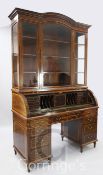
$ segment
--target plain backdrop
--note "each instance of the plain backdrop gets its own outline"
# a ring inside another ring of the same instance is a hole
[[[103,0],[21,0],[0,0],[0,128],[7,127],[11,128],[11,130],[6,130],[8,135],[4,136],[2,131],[0,136],[4,141],[5,146],[1,145],[4,150],[12,151],[8,149],[12,147],[12,124],[11,101],[12,103],[11,92],[12,77],[11,72],[12,72],[11,61],[11,38],[10,21],[8,16],[15,7],[17,7],[38,12],[56,12],[61,13],[70,17],[79,22],[87,23],[93,26],[89,29],[88,40],[88,73],[87,78],[88,82],[88,86],[94,93],[97,98],[99,105],[99,116],[98,133],[100,141],[97,148],[97,152],[96,156],[92,151],[92,158],[90,158],[90,161],[96,161],[98,162],[93,162],[92,168],[89,165],[89,169],[87,174],[92,173],[92,169],[95,168],[94,175],[101,175],[100,173],[102,169],[102,165],[101,164],[102,160],[100,156],[102,156],[103,152],[102,150],[103,146],[102,140],[103,140],[102,124],[103,122],[103,20],[102,22],[103,14]],[[16,164],[17,160],[17,157],[15,162],[15,157],[11,160],[9,154],[5,152],[5,156],[9,156],[10,166],[14,160],[13,168],[14,174],[17,174],[15,168],[14,168]],[[10,147],[6,147],[7,141]],[[87,157],[90,156],[90,151],[87,155]],[[96,171],[101,167],[100,172]],[[7,161],[5,165],[8,165]],[[10,171],[12,173],[12,167]],[[5,160],[5,157],[2,158]],[[7,138],[7,140],[5,139],[3,138]],[[2,143],[2,139],[0,141]],[[40,172],[36,173],[39,174]],[[1,155],[4,156],[4,154]],[[10,140],[9,138],[10,135]],[[1,162],[0,165],[1,167]],[[97,168],[96,166],[97,163]],[[67,173],[62,173],[65,174]]]

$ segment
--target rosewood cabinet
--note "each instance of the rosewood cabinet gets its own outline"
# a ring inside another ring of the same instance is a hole
[[[94,147],[96,145],[97,137],[97,121],[98,105],[96,99],[91,91],[87,88],[87,53],[88,31],[89,25],[77,22],[70,18],[64,15],[52,12],[48,13],[38,13],[26,10],[15,8],[9,16],[11,20],[12,38],[12,101],[13,123],[14,147],[15,153],[19,153],[24,158],[27,163],[28,171],[30,171],[30,163],[37,163],[47,159],[50,163],[52,157],[51,150],[51,125],[57,123],[61,123],[61,136],[70,139],[79,143],[82,153],[83,146],[90,143],[94,143]]]

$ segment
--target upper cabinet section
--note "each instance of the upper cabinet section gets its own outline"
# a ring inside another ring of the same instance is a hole
[[[86,79],[87,73],[87,35],[89,26],[81,23],[76,22],[70,18],[58,13],[38,13],[21,9],[16,8],[9,16],[12,22],[12,52],[13,74],[13,88],[20,90],[24,89],[28,91],[35,91],[44,89],[66,88],[83,87],[87,85]]]

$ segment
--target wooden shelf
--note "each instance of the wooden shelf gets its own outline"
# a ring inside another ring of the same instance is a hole
[[[17,57],[19,55],[16,53],[12,53],[13,56]]]
[[[69,72],[62,72],[57,71],[53,72],[43,72],[43,74],[45,73],[49,73],[47,74],[52,73],[71,73]]]
[[[86,58],[74,58],[77,60],[84,60]]]
[[[70,57],[58,56],[49,56],[45,55],[42,57],[49,57],[58,58],[63,59],[61,58],[66,59],[70,59]]]
[[[73,43],[76,45],[85,46],[85,44],[83,44]]]
[[[36,55],[34,54],[23,54],[23,56],[29,56],[36,57]]]
[[[45,38],[44,41],[48,41],[53,42],[62,43],[71,44],[71,42],[59,40],[49,39]]]
[[[23,38],[34,39],[36,39],[36,37],[28,36],[23,36]]]
[[[76,74],[80,73],[84,74],[84,72],[75,72]]]
[[[25,74],[33,74],[38,72],[22,72]]]

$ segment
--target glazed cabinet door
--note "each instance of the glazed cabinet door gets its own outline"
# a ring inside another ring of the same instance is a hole
[[[74,46],[75,50],[74,57],[75,65],[74,63],[75,67],[75,84],[78,85],[82,85],[86,84],[86,47],[87,49],[86,42],[86,35],[83,33],[79,33],[78,31],[75,35]]]
[[[37,42],[38,43],[37,35],[38,37],[37,33],[38,29],[37,24],[35,24],[27,22],[22,22],[21,25],[21,31],[22,33],[21,38],[22,44],[21,49],[22,47],[21,54],[21,58],[22,58],[21,62],[22,78],[23,76],[22,81],[24,82],[21,82],[23,87],[29,88],[32,87],[37,87],[38,85],[38,57],[37,59],[38,52]]]
[[[18,57],[19,53],[18,55],[19,52],[18,47],[18,24],[16,21],[16,23],[12,25],[12,83],[13,81],[12,86],[14,87],[18,87],[19,84],[18,79],[18,60],[19,62]]]
[[[66,27],[60,24],[52,23],[45,23],[47,24],[43,24],[42,28],[43,32],[42,55],[42,66],[41,68],[42,82],[41,82],[43,87],[50,86],[48,87],[52,86],[56,87],[57,86],[69,86],[71,83],[70,63],[71,55],[71,31]]]

